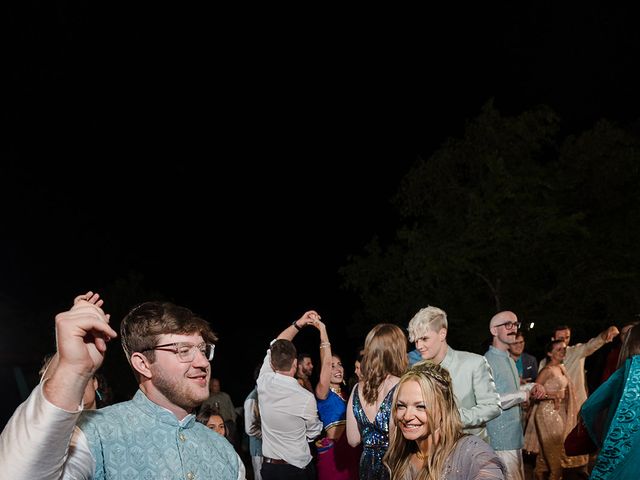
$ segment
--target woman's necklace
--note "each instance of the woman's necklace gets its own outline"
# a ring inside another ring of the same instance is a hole
[[[341,394],[341,387],[339,385],[337,386],[330,385],[330,390],[339,395]]]

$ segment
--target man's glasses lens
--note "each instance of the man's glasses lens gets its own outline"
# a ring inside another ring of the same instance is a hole
[[[212,344],[203,343],[198,345],[185,345],[179,346],[176,353],[181,361],[186,362],[190,362],[195,359],[196,349],[200,351],[205,358],[210,362],[214,356],[215,346],[216,345]]]
[[[168,350],[173,351],[181,362],[191,362],[195,360],[196,352],[198,349],[204,357],[209,361],[213,360],[215,349],[215,344],[211,344],[202,342],[203,343],[196,345],[185,343],[177,343],[158,345],[149,350]]]
[[[497,327],[504,326],[507,330],[511,330],[515,328],[515,329],[519,329],[521,325],[521,322],[505,322],[507,323],[500,324],[495,327]]]

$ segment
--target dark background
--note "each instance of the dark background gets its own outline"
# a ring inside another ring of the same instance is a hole
[[[66,1],[12,2],[4,7],[1,29],[4,47],[3,131],[0,199],[3,211],[0,262],[3,385],[15,383],[15,365],[21,366],[29,388],[42,355],[54,350],[53,315],[68,306],[74,296],[89,289],[102,292],[115,318],[140,300],[165,297],[203,314],[221,336],[212,370],[239,406],[251,387],[252,368],[261,360],[269,340],[307,309],[316,308],[328,325],[332,343],[345,355],[348,373],[365,332],[358,335],[347,328],[358,300],[342,289],[338,269],[376,233],[383,237],[394,229],[395,213],[389,201],[403,175],[418,157],[428,158],[448,137],[460,135],[465,125],[490,98],[505,115],[545,103],[557,111],[567,132],[578,132],[604,117],[633,129],[639,117],[637,63],[639,40],[633,13],[625,8],[594,3],[576,9],[543,1],[531,6],[498,5],[411,12],[188,11],[180,7],[113,5],[102,7]],[[133,378],[124,379],[114,360],[122,355],[114,344],[104,371],[122,396],[133,387]],[[317,344],[313,331],[300,334],[299,346],[316,354]],[[5,395],[9,413],[19,401],[18,393]]]

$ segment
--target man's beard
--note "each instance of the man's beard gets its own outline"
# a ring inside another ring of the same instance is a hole
[[[188,411],[192,410],[202,404],[209,396],[208,387],[202,390],[202,395],[195,394],[195,386],[189,386],[188,382],[189,380],[185,377],[178,381],[174,378],[170,378],[156,371],[154,372],[153,383],[156,388],[173,404]]]

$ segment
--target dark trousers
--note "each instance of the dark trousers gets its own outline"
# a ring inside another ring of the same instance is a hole
[[[287,464],[276,464],[263,462],[261,470],[261,475],[263,480],[279,480],[283,479],[300,480],[316,480],[316,472],[314,463],[312,460],[303,470],[293,465]]]

